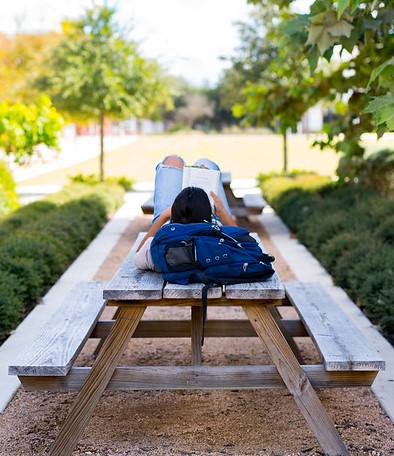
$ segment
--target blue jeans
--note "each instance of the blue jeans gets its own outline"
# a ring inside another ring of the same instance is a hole
[[[183,169],[173,166],[165,165],[161,161],[156,167],[155,183],[153,199],[154,209],[153,223],[162,212],[172,205],[176,197],[182,189],[182,183]],[[200,166],[204,166],[209,169],[220,170],[217,164],[208,159],[203,158],[197,160],[193,165]],[[231,214],[231,211],[224,191],[223,184],[220,183],[218,193],[222,200],[227,211]],[[180,157],[183,162],[185,164],[184,160]]]

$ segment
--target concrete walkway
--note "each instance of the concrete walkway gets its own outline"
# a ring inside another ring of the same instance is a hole
[[[128,193],[124,205],[104,228],[98,236],[70,267],[36,307],[21,324],[14,333],[0,348],[0,413],[3,411],[19,387],[19,380],[13,376],[8,376],[8,367],[10,360],[14,358],[24,346],[30,342],[39,329],[50,317],[62,303],[66,295],[77,282],[91,280],[95,275],[101,264],[116,244],[122,233],[134,218],[141,215],[140,206],[148,197],[149,193],[142,191]],[[386,362],[386,370],[379,373],[372,388],[374,393],[385,411],[394,423],[394,348],[383,338],[359,309],[348,297],[344,291],[338,287],[334,286],[330,276],[306,248],[290,237],[290,233],[286,227],[276,215],[273,210],[268,207],[259,219],[285,260],[300,281],[314,281],[323,284],[341,307],[381,354]]]

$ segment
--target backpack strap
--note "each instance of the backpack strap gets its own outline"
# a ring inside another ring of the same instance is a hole
[[[202,329],[201,342],[201,346],[205,345],[204,344],[205,328],[205,324],[207,316],[207,312],[208,298],[207,299],[208,290],[216,284],[212,283],[206,283],[202,289]]]
[[[161,291],[161,297],[163,300],[164,296],[164,290],[165,286],[169,283],[168,282],[167,280],[163,280],[163,283]]]
[[[207,317],[208,295],[208,290],[215,286],[220,286],[222,285],[218,280],[207,277],[205,273],[201,271],[195,273],[199,278],[202,283],[204,283],[201,296],[202,302],[202,325],[201,346],[205,345],[204,344],[205,328],[205,324]]]

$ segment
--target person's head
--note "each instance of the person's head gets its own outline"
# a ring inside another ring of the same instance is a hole
[[[212,208],[208,196],[204,190],[196,187],[186,187],[176,197],[172,206],[171,215],[171,221],[175,223],[180,223],[184,224],[191,223],[199,223],[205,221],[211,221],[212,213]]]

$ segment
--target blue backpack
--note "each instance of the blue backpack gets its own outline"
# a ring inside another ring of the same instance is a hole
[[[214,286],[253,282],[260,282],[269,279],[275,272],[271,264],[274,260],[274,257],[263,252],[259,245],[246,229],[233,226],[219,226],[213,223],[203,222],[204,223],[183,224],[173,223],[162,226],[157,232],[151,244],[151,253],[153,262],[157,271],[161,272],[165,282],[181,284],[196,283],[204,283],[205,285],[202,290],[203,322],[206,318],[208,289]]]

